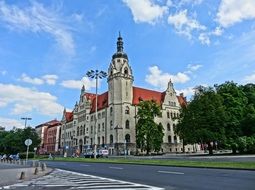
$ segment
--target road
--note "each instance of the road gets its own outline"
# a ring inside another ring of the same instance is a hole
[[[122,180],[135,183],[142,184],[159,187],[167,189],[177,189],[184,190],[182,189],[197,190],[201,189],[206,190],[214,190],[218,189],[231,190],[238,190],[242,189],[249,190],[254,190],[255,184],[255,171],[241,170],[213,169],[194,168],[176,167],[152,166],[141,165],[123,164],[92,163],[88,163],[62,162],[47,162],[47,166],[81,173],[86,174],[109,178],[118,180]]]

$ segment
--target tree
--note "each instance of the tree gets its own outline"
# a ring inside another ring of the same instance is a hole
[[[223,105],[223,99],[216,93],[214,89],[210,87],[207,88],[200,86],[196,88],[196,92],[193,99],[187,106],[182,108],[181,111],[179,121],[176,127],[175,131],[181,138],[185,140],[185,143],[189,143],[193,144],[199,142],[208,144],[209,154],[212,154],[212,147],[211,143],[216,141],[222,143],[225,141],[225,129],[224,124],[225,126],[226,116],[225,109]]]
[[[25,152],[27,147],[26,146],[24,143],[26,139],[30,138],[33,142],[31,146],[29,147],[31,151],[32,150],[40,144],[40,138],[34,129],[30,127],[28,127],[24,129],[14,129],[10,131],[8,131],[0,132],[0,140],[1,138],[0,145],[0,152],[3,152],[8,154],[12,154],[20,152]]]
[[[137,113],[138,121],[136,127],[136,133],[137,131],[136,137],[136,141],[139,148],[141,148],[141,152],[145,150],[148,155],[153,149],[157,152],[160,150],[162,142],[163,142],[163,128],[162,124],[157,124],[153,121],[155,117],[160,115],[161,114],[160,110],[160,106],[153,100],[149,101],[141,101],[138,105],[138,115]]]

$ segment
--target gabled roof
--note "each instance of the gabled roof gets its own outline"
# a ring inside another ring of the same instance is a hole
[[[133,87],[133,105],[135,105],[139,104],[140,101],[155,100],[157,104],[161,105],[164,100],[165,94],[165,92],[161,93],[161,92],[145,89],[137,87]]]
[[[105,108],[108,107],[108,91],[102,94],[97,96],[97,110],[100,110]],[[94,94],[90,94],[90,100],[92,101],[91,112],[91,113],[95,112],[96,108],[96,95]]]

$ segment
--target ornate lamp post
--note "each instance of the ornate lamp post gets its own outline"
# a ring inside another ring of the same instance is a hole
[[[97,127],[97,103],[98,99],[97,99],[98,83],[98,78],[101,79],[107,77],[107,73],[103,71],[95,70],[91,70],[86,73],[87,77],[94,79],[95,77],[96,81],[96,103],[95,118],[95,122],[94,139],[94,157],[96,160],[97,148],[97,129],[96,131]]]

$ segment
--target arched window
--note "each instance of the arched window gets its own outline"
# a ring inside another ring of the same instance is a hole
[[[171,143],[171,136],[169,134],[168,139],[168,143]]]
[[[126,143],[130,143],[130,136],[131,135],[127,134],[125,136]]]
[[[126,66],[124,69],[124,74],[127,75],[128,75],[128,68]]]
[[[130,128],[129,124],[129,120],[126,120],[125,124],[125,128],[128,129]]]
[[[167,112],[167,118],[170,118],[170,114],[171,113]]]
[[[99,123],[98,126],[98,132],[100,132],[101,128]]]
[[[85,135],[85,131],[86,127],[84,124],[83,129],[83,135]]]
[[[110,135],[110,144],[114,143],[113,142],[113,135]]]
[[[129,114],[130,113],[130,109],[127,105],[125,109],[125,114]]]
[[[80,135],[82,135],[82,126],[80,126]]]
[[[171,131],[171,128],[169,122],[167,125],[167,130],[170,131]]]

